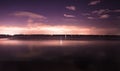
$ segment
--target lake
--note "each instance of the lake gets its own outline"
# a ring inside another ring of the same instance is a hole
[[[17,70],[22,67],[31,70],[32,67],[32,69],[36,69],[35,71],[37,71],[37,69],[41,70],[45,71],[49,70],[56,71],[119,71],[120,69],[120,41],[113,41],[101,40],[99,41],[95,40],[91,41],[93,40],[86,41],[88,40],[82,41],[84,40],[36,40],[38,41],[34,40],[16,40],[0,39],[0,59],[1,63],[0,66],[4,68],[0,68],[1,69],[5,69],[4,67],[8,66],[7,70],[8,69],[10,69],[13,71],[17,71]],[[40,66],[41,64],[42,66],[42,67]]]

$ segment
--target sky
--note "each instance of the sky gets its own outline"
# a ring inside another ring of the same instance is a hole
[[[120,35],[120,1],[118,0],[0,0],[0,34],[12,34],[10,35],[19,34],[69,34],[95,35]]]

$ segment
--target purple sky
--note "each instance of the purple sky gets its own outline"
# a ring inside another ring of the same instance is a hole
[[[0,29],[4,31],[1,31],[0,33],[2,34],[6,33],[7,34],[22,34],[20,33],[28,34],[29,31],[29,35],[30,34],[33,32],[36,32],[32,34],[50,34],[72,34],[105,34],[120,35],[120,7],[119,0],[0,0]],[[31,28],[35,30],[28,31],[30,27]],[[9,29],[13,32],[10,32],[8,29]],[[36,29],[34,28],[38,27],[38,29]],[[13,29],[10,27],[14,27]],[[60,33],[58,33],[56,32],[58,31]],[[16,29],[17,31],[14,30]],[[53,30],[58,30],[56,31]],[[27,32],[22,32],[25,31]],[[7,31],[6,29],[7,28]],[[50,30],[52,31],[49,31]],[[21,32],[18,32],[19,31]]]

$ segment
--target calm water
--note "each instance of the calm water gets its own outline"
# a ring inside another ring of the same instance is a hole
[[[108,71],[106,70],[112,71],[117,70],[119,71],[120,63],[120,41],[87,41],[65,40],[50,40],[32,41],[26,41],[16,40],[0,39],[0,61],[38,61],[44,63],[50,63],[54,64],[59,63],[57,64],[62,63],[63,65],[61,65],[62,69],[61,67],[56,65],[52,65],[54,66],[52,67],[56,66],[57,70],[58,69],[60,68],[62,71],[66,69],[69,71],[81,71],[79,70],[86,71]],[[67,67],[63,66],[67,64]],[[16,71],[18,69],[14,70]],[[54,68],[53,69],[53,71],[54,71]],[[50,68],[52,68],[51,66]],[[46,68],[46,65],[45,66]]]

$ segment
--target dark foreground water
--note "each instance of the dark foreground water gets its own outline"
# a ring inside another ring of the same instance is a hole
[[[22,70],[31,71],[120,71],[120,41],[103,41],[105,40],[97,41],[89,41],[73,40],[48,40],[34,41],[30,41],[24,40],[26,41],[16,40],[0,39],[0,71],[24,71]]]

